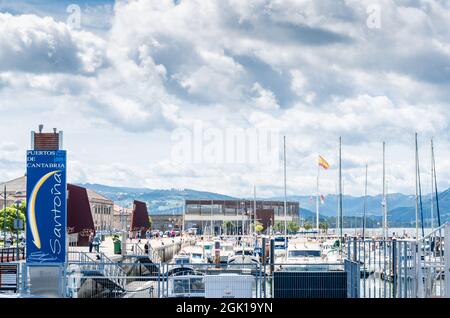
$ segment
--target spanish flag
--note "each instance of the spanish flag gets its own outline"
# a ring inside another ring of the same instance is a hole
[[[320,200],[321,204],[324,204],[325,202],[325,196],[324,195],[320,195]]]
[[[325,169],[328,169],[330,166],[328,162],[321,156],[319,154],[319,166],[320,166]]]

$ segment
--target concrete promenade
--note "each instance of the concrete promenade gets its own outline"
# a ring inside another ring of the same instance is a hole
[[[174,238],[163,238],[141,239],[140,242],[136,239],[127,239],[126,246],[126,255],[136,255],[145,250],[144,246],[146,242],[149,242],[151,249],[155,250],[161,248],[165,246],[170,246],[177,243],[184,242],[186,238],[176,237]],[[111,236],[105,238],[105,239],[100,245],[99,251],[107,257],[113,261],[118,261],[122,260],[122,255],[118,254],[114,254],[114,243]],[[87,256],[95,260],[97,256],[97,252],[93,249],[92,253],[89,253],[89,246],[78,247],[80,246],[72,246],[68,248],[70,252],[82,252],[87,253]],[[139,248],[140,252],[136,251]]]

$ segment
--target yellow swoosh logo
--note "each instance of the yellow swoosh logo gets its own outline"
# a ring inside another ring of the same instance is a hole
[[[38,249],[42,248],[41,247],[41,243],[38,229],[36,219],[35,205],[37,197],[37,195],[40,189],[47,179],[49,178],[60,171],[52,171],[43,176],[35,185],[30,197],[28,211],[29,209],[29,223],[30,225],[33,238],[33,242]]]

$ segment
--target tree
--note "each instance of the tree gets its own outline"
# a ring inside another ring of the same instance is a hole
[[[17,213],[17,209],[15,205],[6,208],[6,223],[5,220],[5,209],[0,210],[0,227],[3,231],[4,221],[5,223],[5,230],[8,232],[13,232],[15,231],[14,226],[14,220],[16,219]],[[19,206],[19,217],[23,222],[24,225],[25,223],[26,207],[25,202],[21,202],[23,203]]]
[[[299,226],[296,222],[292,221],[290,221],[287,226],[290,233],[291,232],[297,232],[299,230]]]
[[[275,222],[274,230],[277,231],[284,231],[284,223],[280,221],[276,221],[278,222]]]
[[[306,221],[304,224],[304,226],[305,230],[309,230],[312,229],[312,224]]]
[[[225,232],[226,235],[230,234],[233,228],[233,225],[231,221],[224,221],[222,224],[222,228]]]
[[[324,221],[325,222],[320,222],[319,225],[319,229],[321,229],[325,231],[327,231],[329,227],[329,226],[328,222]]]
[[[255,231],[259,233],[263,231],[264,229],[264,228],[263,224],[257,221],[255,225]]]
[[[152,219],[150,215],[148,217],[149,224],[149,228],[152,228]]]

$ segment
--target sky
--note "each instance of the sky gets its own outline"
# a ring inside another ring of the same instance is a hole
[[[0,181],[16,178],[25,173],[25,152],[30,146],[30,132],[42,124],[47,132],[56,127],[64,132],[64,146],[68,152],[68,178],[70,182],[99,183],[114,186],[197,189],[237,196],[253,196],[254,185],[259,197],[283,196],[283,136],[286,136],[287,195],[311,195],[316,193],[319,154],[330,163],[330,170],[319,169],[319,193],[336,194],[339,136],[341,136],[344,193],[358,196],[364,193],[365,164],[369,166],[369,195],[382,192],[382,141],[386,142],[386,165],[388,191],[410,194],[415,192],[414,133],[418,132],[422,186],[425,192],[430,192],[430,139],[434,138],[438,185],[441,190],[450,188],[450,2],[443,0],[220,0],[36,1],[0,1]]]

